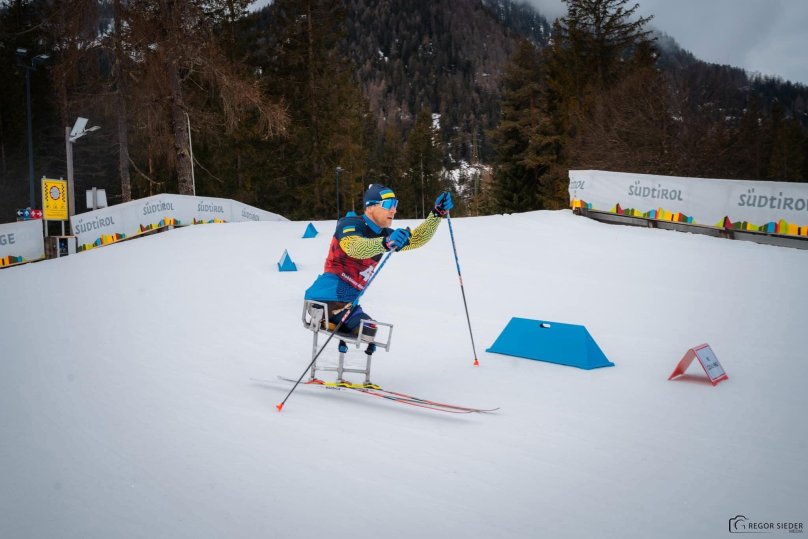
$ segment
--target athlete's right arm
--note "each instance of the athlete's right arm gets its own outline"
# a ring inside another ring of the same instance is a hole
[[[340,247],[346,254],[352,258],[363,260],[382,254],[386,251],[383,245],[383,237],[373,238],[366,238],[359,235],[349,235],[342,237],[339,241]]]

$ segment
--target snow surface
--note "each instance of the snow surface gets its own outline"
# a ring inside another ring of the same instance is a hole
[[[419,409],[364,396],[300,387],[280,414],[275,408],[288,390],[275,376],[297,377],[310,359],[311,335],[301,326],[302,294],[322,268],[334,222],[316,222],[317,238],[301,239],[308,222],[263,222],[189,227],[72,256],[0,271],[0,538],[310,538],[726,537],[729,519],[741,514],[754,522],[808,522],[808,395],[808,312],[808,252],[668,231],[605,225],[561,211],[452,220],[481,365],[475,368],[447,224],[425,248],[392,256],[362,300],[365,311],[395,325],[391,350],[375,355],[373,380],[385,387],[460,404],[502,407],[492,415],[456,415]],[[484,352],[513,316],[585,325],[615,367],[589,371]],[[687,349],[708,341],[730,378],[713,388],[696,362],[679,382],[666,380]],[[278,273],[276,264],[286,248],[300,271]]]

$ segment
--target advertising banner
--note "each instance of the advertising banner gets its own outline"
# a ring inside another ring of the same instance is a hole
[[[0,267],[44,258],[45,254],[43,231],[43,220],[30,220],[6,224],[0,224]]]
[[[772,233],[803,235],[808,231],[808,183],[750,181],[677,177],[588,170],[570,170],[569,196],[573,206],[584,204],[590,209],[656,219],[679,220],[688,223],[722,227],[743,224],[735,228]],[[679,219],[670,219],[676,214]]]
[[[228,199],[167,194],[162,194],[76,215],[71,218],[72,233],[78,237],[79,250],[84,250],[129,238],[158,229],[170,226],[183,226],[196,224],[250,221],[281,221],[286,219],[279,215]]]

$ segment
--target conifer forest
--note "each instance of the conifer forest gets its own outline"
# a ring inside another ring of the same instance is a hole
[[[361,211],[362,186],[379,181],[393,187],[400,199],[399,218],[424,216],[439,190],[453,190],[458,216],[566,208],[568,169],[597,169],[676,176],[808,182],[808,86],[699,60],[669,36],[653,31],[651,17],[639,17],[636,4],[627,0],[566,0],[566,14],[552,22],[525,4],[504,0],[276,0],[256,11],[247,0],[6,0],[0,10],[0,222],[14,221],[16,209],[29,206],[29,176],[39,177],[67,177],[66,132],[81,116],[100,128],[72,143],[77,209],[84,212],[84,191],[104,187],[111,204],[161,193],[231,198],[295,219],[335,219],[337,209]]]

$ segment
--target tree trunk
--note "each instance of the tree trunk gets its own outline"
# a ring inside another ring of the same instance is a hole
[[[194,195],[194,189],[190,156],[190,143],[188,129],[188,120],[186,116],[178,67],[173,63],[168,63],[167,70],[170,84],[171,98],[171,108],[174,138],[174,148],[176,156],[176,164],[178,179],[178,193],[184,195]]]
[[[321,211],[325,203],[322,187],[322,179],[320,173],[320,166],[318,120],[318,114],[319,104],[316,92],[316,85],[313,16],[312,4],[310,0],[306,5],[306,36],[307,42],[306,55],[307,87],[308,97],[307,102],[309,141],[311,145],[307,169],[312,182],[312,196],[316,207],[315,211]]]
[[[126,102],[123,92],[119,89],[116,98],[117,130],[119,149],[119,170],[121,185],[121,190],[122,202],[126,202],[132,200],[131,185],[131,180],[129,170],[128,131],[128,125],[126,111]]]
[[[5,144],[5,140],[3,130],[2,110],[0,107],[0,173],[5,174],[7,170],[6,159]]]
[[[117,132],[119,148],[119,170],[121,185],[122,202],[131,201],[131,181],[129,171],[128,128],[126,100],[126,82],[123,70],[123,63],[121,11],[121,0],[114,0],[113,4],[115,32],[115,54],[116,68],[115,72],[116,92],[116,101],[115,105],[117,118]]]

